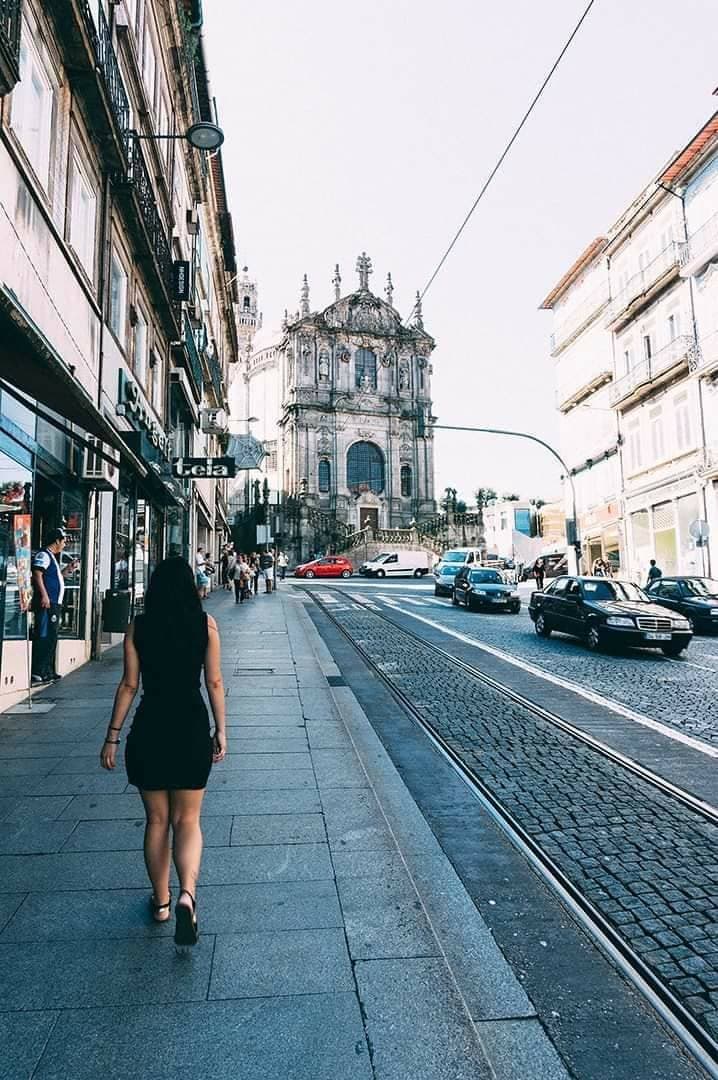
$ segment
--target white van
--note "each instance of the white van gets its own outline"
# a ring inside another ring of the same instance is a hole
[[[454,577],[462,565],[473,564],[480,565],[482,558],[482,551],[477,548],[458,548],[445,551],[434,567],[435,591],[435,596],[452,596]]]
[[[383,553],[373,560],[364,564],[362,570],[366,576],[379,578],[390,577],[412,576],[417,578],[429,574],[433,560],[431,553],[420,551],[401,551],[392,553]]]

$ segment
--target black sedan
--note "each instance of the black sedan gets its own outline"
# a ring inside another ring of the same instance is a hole
[[[514,613],[519,613],[521,604],[519,594],[515,586],[508,585],[497,570],[488,568],[474,568],[464,565],[455,576],[452,597],[453,604],[462,604],[470,610],[485,608],[492,610],[507,610]]]
[[[654,602],[681,614],[691,621],[696,632],[718,632],[718,581],[702,577],[686,576],[662,577],[651,583],[646,592]]]
[[[689,620],[677,613],[672,613],[652,602],[643,590],[633,584],[604,578],[562,576],[553,581],[545,590],[532,593],[528,612],[539,636],[547,637],[555,630],[582,638],[590,649],[595,651],[606,645],[659,648],[668,656],[677,656],[687,647],[692,637],[692,628]]]

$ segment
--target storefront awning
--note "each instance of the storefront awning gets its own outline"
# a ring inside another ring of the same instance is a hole
[[[0,286],[0,379],[6,383],[8,391],[20,391],[118,451],[142,477],[147,476],[147,468],[128,447],[120,435],[103,415],[34,321],[6,286]],[[53,417],[44,415],[39,408],[38,414],[51,423],[57,424]]]

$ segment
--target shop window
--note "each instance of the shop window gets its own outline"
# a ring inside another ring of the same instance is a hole
[[[94,277],[97,200],[96,192],[82,163],[76,148],[73,148],[71,160],[69,209],[70,218],[68,232],[69,241],[90,278]]]
[[[3,638],[8,639],[25,639],[27,630],[27,610],[30,598],[31,576],[30,562],[31,556],[31,518],[32,472],[5,453],[0,453],[0,616]]]
[[[134,484],[129,477],[123,476],[120,481],[120,486],[115,498],[115,513],[112,564],[112,586],[114,590],[128,591],[133,575],[135,510],[134,501]]]
[[[362,388],[376,389],[377,385],[377,370],[376,355],[372,350],[365,348],[358,348],[355,354],[355,387]]]
[[[138,305],[135,312],[133,335],[133,365],[136,378],[142,388],[146,388],[149,363],[149,329],[146,315],[142,307]]]
[[[111,258],[108,320],[110,328],[121,345],[125,344],[127,306],[128,275],[116,250],[113,248]]]
[[[319,461],[318,470],[318,489],[320,494],[326,494],[330,492],[331,467],[329,461],[325,459]]]
[[[52,140],[54,125],[54,92],[51,80],[34,42],[28,25],[23,23],[20,51],[20,81],[13,92],[11,123],[27,157],[41,183],[47,188],[49,182]]]
[[[164,413],[164,370],[162,360],[158,352],[153,350],[150,357],[150,393],[151,403],[158,416],[162,417]]]
[[[383,492],[385,483],[384,466],[384,460],[381,450],[375,444],[361,441],[351,445],[347,455],[347,485],[353,492],[371,491],[377,494]]]
[[[401,466],[400,477],[400,485],[401,495],[404,497],[410,497],[412,494],[412,470],[410,465],[405,464]]]
[[[63,566],[77,560],[77,569],[72,573],[65,574],[65,589],[61,615],[60,636],[74,638],[84,637],[82,624],[83,592],[86,569],[84,555],[85,537],[86,501],[83,495],[63,491],[61,500],[62,510],[62,526],[66,531],[67,541],[61,556]]]
[[[35,439],[36,423],[35,413],[9,394],[2,392],[0,396],[0,412],[4,421],[9,421],[31,438]]]

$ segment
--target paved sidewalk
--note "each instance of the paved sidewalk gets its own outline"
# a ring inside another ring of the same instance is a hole
[[[189,961],[175,955],[171,925],[157,926],[147,919],[148,886],[143,864],[141,802],[120,768],[112,775],[99,769],[98,755],[120,669],[119,654],[85,667],[34,699],[55,706],[41,715],[0,715],[0,1080],[183,1078],[262,1080],[515,1080],[568,1078],[528,1000],[440,848],[305,611],[301,592],[289,586],[237,607],[226,592],[211,595],[207,608],[220,622],[227,698],[229,757],[212,774],[204,805],[205,851],[197,903],[202,940]]]

